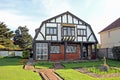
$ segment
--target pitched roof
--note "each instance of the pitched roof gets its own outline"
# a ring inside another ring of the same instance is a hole
[[[120,27],[120,16],[119,18],[109,25],[101,31],[99,33],[112,29]]]

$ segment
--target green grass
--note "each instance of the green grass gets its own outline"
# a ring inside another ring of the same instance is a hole
[[[107,64],[110,66],[115,67],[120,67],[120,61],[112,60],[107,60]]]
[[[19,62],[21,61],[21,58],[0,58],[0,80],[42,80],[40,76],[39,75],[39,74],[33,72],[28,70],[24,70],[23,67],[24,61],[23,63]]]
[[[94,78],[85,74],[83,74],[75,70],[71,69],[59,69],[61,70],[57,70],[56,73],[60,75],[64,80],[98,80]]]
[[[110,78],[106,78],[100,79],[98,80],[120,80],[120,77],[114,77]]]
[[[84,74],[72,69],[59,69],[61,70],[57,70],[56,73],[60,75],[64,80],[120,80],[120,77],[116,77],[106,78],[95,78],[88,75]]]
[[[120,69],[118,69],[111,67],[107,70],[109,71],[101,71],[100,68],[92,67],[91,68],[87,68],[87,70],[94,73],[103,75],[106,74],[116,73],[120,73]]]
[[[65,68],[69,69],[74,68],[72,69],[77,68],[87,67],[100,66],[102,63],[102,61],[85,61],[83,62],[67,62],[69,63],[64,62],[62,63],[65,67]]]
[[[46,69],[49,68],[53,68],[53,63],[51,62],[43,61],[39,61],[35,63],[35,67],[38,68]]]
[[[62,63],[65,67],[67,69],[71,69],[72,67],[72,69],[76,68],[89,67],[94,67],[101,66],[103,64],[103,60],[100,60],[96,61],[91,61],[77,62],[62,62]],[[120,61],[112,60],[108,60],[107,58],[107,64],[112,67],[120,67]]]

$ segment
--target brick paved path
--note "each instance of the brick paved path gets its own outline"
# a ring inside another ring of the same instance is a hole
[[[38,73],[42,76],[43,80],[64,80],[62,79],[57,75],[55,74],[55,70],[53,69],[37,69],[33,66],[34,62],[33,59],[29,59],[25,66],[24,65],[24,69],[29,70],[31,70]],[[62,68],[64,67],[59,64],[59,63],[55,63],[54,65],[56,69]]]

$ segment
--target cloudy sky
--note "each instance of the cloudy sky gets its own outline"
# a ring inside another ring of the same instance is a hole
[[[15,30],[19,27],[17,26],[25,26],[25,25],[29,28],[29,32],[34,38],[35,32],[34,30],[39,27],[42,21],[54,16],[62,13],[68,11],[79,17],[81,19],[85,21],[91,25],[94,32],[97,37],[98,41],[100,41],[99,35],[98,32],[99,32],[104,28],[114,21],[120,17],[120,0],[0,0],[0,20],[1,22],[5,22],[10,29]]]

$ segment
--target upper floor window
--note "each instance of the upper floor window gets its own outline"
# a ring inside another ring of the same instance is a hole
[[[80,36],[86,36],[87,34],[86,33],[86,29],[78,29],[77,31],[77,35]]]
[[[47,27],[46,30],[46,34],[49,35],[56,35],[57,33],[57,28],[55,27]]]
[[[75,36],[75,28],[73,27],[63,27],[62,31],[63,29],[62,35],[65,36]]]

